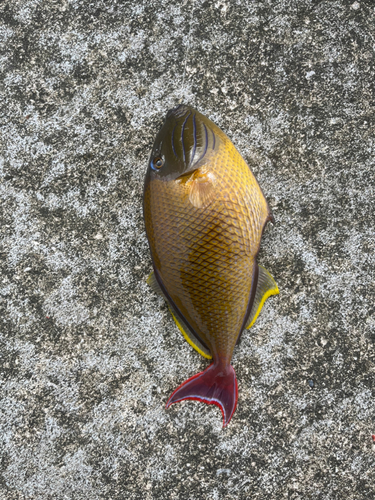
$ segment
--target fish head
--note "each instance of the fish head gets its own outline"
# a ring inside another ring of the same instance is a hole
[[[153,146],[149,161],[148,172],[150,179],[155,178],[167,181],[174,180],[197,169],[202,163],[208,159],[217,146],[219,140],[218,135],[219,129],[206,117],[191,107],[186,105],[180,105],[168,111],[163,125],[157,135]]]

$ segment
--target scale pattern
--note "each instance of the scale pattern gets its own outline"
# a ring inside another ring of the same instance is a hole
[[[221,138],[214,154],[204,167],[213,173],[216,179],[214,200],[205,208],[196,208],[190,203],[188,182],[168,181],[161,178],[153,180],[145,185],[144,208],[145,220],[153,261],[169,294],[185,319],[208,347],[215,359],[225,363],[229,363],[244,320],[249,300],[255,257],[258,251],[263,228],[269,214],[267,203],[250,169],[227,136],[216,127],[214,132]]]

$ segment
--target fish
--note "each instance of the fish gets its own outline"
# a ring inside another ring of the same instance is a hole
[[[165,408],[184,400],[194,400],[218,406],[222,413],[224,428],[228,425],[236,409],[238,397],[238,383],[231,359],[242,332],[254,324],[266,299],[279,293],[277,285],[270,273],[256,262],[265,225],[274,219],[264,195],[250,168],[227,135],[209,119],[191,106],[181,104],[167,112],[164,123],[155,138],[145,177],[143,203],[144,222],[152,260],[153,270],[147,281],[151,288],[166,299],[173,318],[187,342],[204,357],[213,361],[206,369],[183,382],[169,397]]]

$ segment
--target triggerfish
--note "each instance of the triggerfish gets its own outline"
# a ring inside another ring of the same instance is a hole
[[[206,369],[183,382],[171,395],[165,407],[188,398],[219,406],[223,415],[223,427],[229,423],[236,408],[238,396],[236,375],[231,363],[232,354],[242,332],[253,325],[267,297],[278,293],[278,287],[270,274],[256,262],[264,227],[273,217],[263,194],[251,170],[226,134],[209,119],[190,106],[180,105],[167,112],[165,121],[154,142],[145,179],[144,194],[144,219],[154,269],[148,279],[150,286],[165,297],[175,321],[188,343],[203,356],[214,361]]]

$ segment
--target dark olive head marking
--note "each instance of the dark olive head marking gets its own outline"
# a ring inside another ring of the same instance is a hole
[[[182,175],[197,168],[197,164],[203,161],[207,154],[212,152],[215,148],[215,135],[213,131],[215,125],[207,118],[189,106],[181,105],[168,112],[164,123],[156,136],[149,162],[149,171],[151,175],[156,175],[159,180],[163,179],[165,181],[176,179]]]

